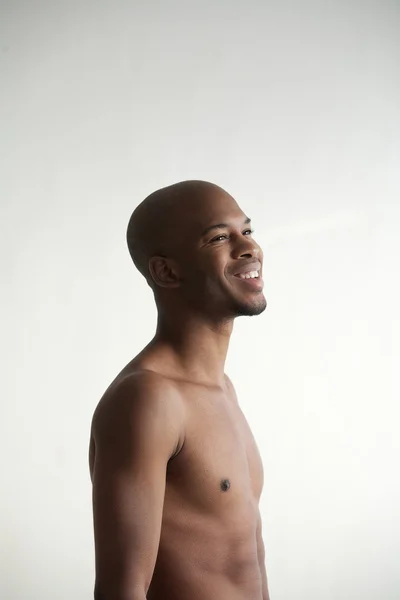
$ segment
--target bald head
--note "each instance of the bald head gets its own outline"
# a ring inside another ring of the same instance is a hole
[[[135,210],[130,219],[127,232],[128,247],[133,260],[139,271],[143,274],[154,293],[157,306],[163,318],[182,318],[190,314],[204,317],[213,321],[233,318],[237,316],[258,314],[267,306],[262,292],[262,278],[257,283],[254,271],[261,277],[262,251],[253,237],[249,219],[232,196],[215,184],[202,181],[185,181],[161,189],[148,196]],[[244,273],[253,273],[252,278],[242,277]]]
[[[155,256],[174,256],[180,240],[180,231],[185,224],[189,224],[195,218],[197,211],[201,210],[201,205],[211,200],[217,194],[229,195],[218,186],[209,182],[194,180],[190,180],[174,184],[156,191],[150,195],[136,207],[130,219],[127,231],[127,241],[130,254],[135,265],[151,286],[153,282],[149,270],[149,260]]]

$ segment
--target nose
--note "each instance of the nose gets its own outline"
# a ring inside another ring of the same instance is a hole
[[[235,245],[233,252],[233,257],[237,259],[244,258],[253,258],[262,259],[262,250],[255,240],[250,236],[245,236],[241,235]]]

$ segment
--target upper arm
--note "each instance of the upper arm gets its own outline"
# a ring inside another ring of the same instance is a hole
[[[145,374],[132,376],[117,387],[110,397],[105,398],[96,411],[93,423],[95,454],[93,473],[93,505],[96,565],[96,591],[106,598],[129,598],[139,591],[145,597],[153,572],[159,544],[164,497],[167,463],[178,447],[182,431],[183,416],[176,394],[162,378],[156,375]]]

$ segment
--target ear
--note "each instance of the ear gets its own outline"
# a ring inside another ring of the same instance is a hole
[[[177,265],[174,260],[161,256],[153,256],[149,261],[148,267],[152,278],[156,285],[166,288],[175,288],[180,286],[180,282]]]

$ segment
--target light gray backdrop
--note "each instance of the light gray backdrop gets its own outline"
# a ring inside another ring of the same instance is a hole
[[[1,2],[1,235],[3,344],[0,437],[1,498],[0,525],[0,597],[5,600],[85,600],[92,597],[93,557],[90,485],[87,464],[87,447],[91,414],[103,391],[119,369],[148,341],[154,330],[155,314],[150,291],[131,265],[124,238],[127,221],[135,205],[154,189],[183,179],[200,178],[216,182],[233,194],[254,221],[257,239],[264,245],[267,312],[258,318],[238,320],[227,366],[264,458],[266,484],[262,504],[271,600],[400,600],[399,367],[399,310],[400,6],[398,1],[234,1],[22,1]]]

